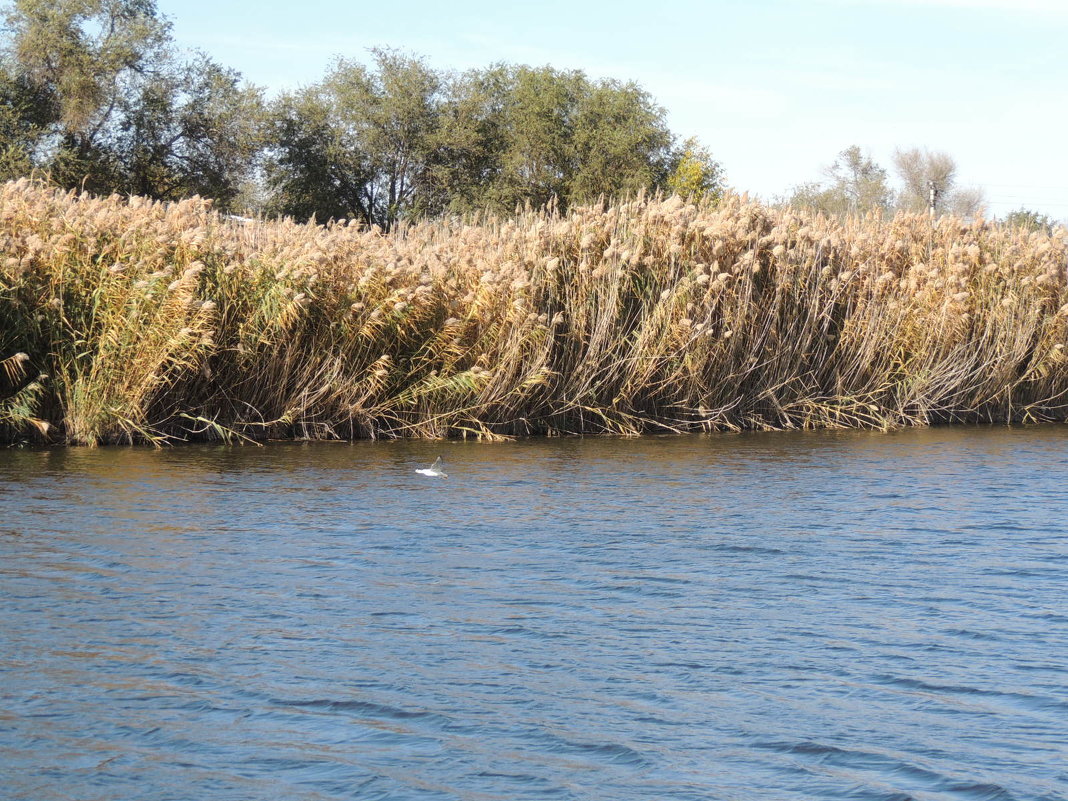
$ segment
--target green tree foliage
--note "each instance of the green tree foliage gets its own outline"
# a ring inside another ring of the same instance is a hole
[[[1056,224],[1053,218],[1039,212],[1021,207],[1021,208],[1008,213],[1004,218],[1004,224],[1014,227],[1023,228],[1027,230],[1048,233],[1052,232]]]
[[[496,70],[481,70],[452,76],[443,83],[438,128],[434,137],[434,157],[429,163],[419,207],[423,213],[445,212],[462,213],[480,210],[488,206],[499,207],[497,180],[500,172],[500,157],[505,140],[502,116],[502,74]]]
[[[370,179],[370,168],[363,161],[361,152],[347,141],[333,104],[320,88],[313,88],[299,93],[282,96],[273,106],[269,134],[270,152],[265,165],[265,178],[267,186],[267,211],[292,215],[301,219],[357,217],[370,220],[363,194],[365,185]]]
[[[260,142],[258,121],[262,114],[262,99],[257,89],[242,87],[238,75],[201,56],[192,61],[161,72],[153,82],[144,84],[123,109],[123,123],[113,143],[115,152],[124,169],[122,188],[128,192],[176,200],[194,194],[212,197],[227,206],[237,193]]]
[[[7,30],[3,43],[5,105],[0,118],[0,168],[10,173],[39,168],[64,187],[80,186],[99,192],[129,192],[170,199],[194,193],[207,194],[227,204],[252,164],[258,146],[256,132],[262,104],[258,90],[240,87],[239,76],[200,56],[182,62],[171,48],[169,23],[158,13],[154,0],[14,0],[6,9]]]
[[[883,211],[889,209],[893,202],[893,194],[888,184],[886,171],[863,153],[859,146],[853,145],[841,151],[832,166],[826,169],[824,181],[799,185],[794,189],[790,199],[791,205],[817,210],[832,216],[858,215],[878,210]]]
[[[63,187],[144,195],[167,200],[198,194],[214,198],[224,209],[248,207],[305,219],[354,218],[387,228],[406,218],[482,211],[510,212],[519,206],[567,205],[650,190],[674,191],[695,198],[720,191],[723,170],[695,140],[677,147],[661,107],[635,83],[589,79],[582,71],[500,64],[459,74],[433,70],[421,59],[392,50],[374,50],[370,65],[339,58],[321,81],[267,103],[258,89],[244,85],[238,74],[202,55],[183,55],[172,44],[170,22],[157,11],[156,0],[8,0],[0,8],[7,25],[0,34],[0,179],[37,172]]]
[[[282,97],[276,105],[266,172],[271,210],[304,218],[356,217],[369,223],[389,227],[407,210],[427,201],[432,193],[419,191],[430,184],[441,126],[440,78],[420,60],[386,50],[376,50],[374,71],[356,62],[339,59],[321,83]]]
[[[364,186],[366,214],[369,220],[388,227],[395,223],[406,209],[412,207],[420,189],[426,184],[429,166],[435,155],[435,137],[438,129],[440,78],[420,60],[387,50],[379,50],[374,53],[377,70],[373,71],[353,62],[340,61],[336,70],[327,78],[326,91],[336,100],[336,108],[344,120],[348,140],[361,150],[369,179]]]
[[[469,73],[457,81],[459,96],[477,135],[465,143],[467,168],[451,188],[450,209],[483,208],[506,211],[525,204],[540,206],[554,201],[563,206],[665,186],[676,153],[662,108],[638,85],[609,80],[593,81],[580,71],[558,70],[548,66],[496,65],[486,70]]]
[[[432,71],[423,61],[389,51],[375,51],[373,68],[340,60],[322,82],[278,100],[266,171],[271,210],[300,218],[355,217],[386,227],[405,217],[486,209],[508,212],[520,205],[570,204],[666,186],[671,167],[681,161],[660,107],[636,84],[589,80],[582,72],[506,65],[454,75]],[[718,186],[721,170],[706,151],[699,152],[705,184]]]
[[[553,199],[568,200],[568,184],[575,172],[575,154],[573,144],[574,115],[586,80],[580,71],[559,71],[549,67],[536,68],[521,67],[500,67],[491,80],[500,96],[490,99],[499,110],[500,152],[497,156],[490,196],[496,207],[504,209],[525,202],[541,206]]]
[[[0,180],[8,180],[28,174],[33,169],[35,150],[53,116],[51,97],[39,91],[23,77],[16,74],[5,64],[0,63]]]
[[[568,183],[567,194],[571,202],[589,201],[601,195],[610,196],[634,194],[643,189],[664,186],[670,173],[673,138],[666,124],[664,110],[655,103],[650,95],[633,83],[604,81],[595,83],[584,82],[583,89],[575,110],[572,147],[574,155],[574,172]]]
[[[57,119],[64,131],[81,143],[91,144],[104,132],[110,117],[134,77],[152,73],[169,38],[169,25],[158,13],[152,0],[14,0],[5,14],[11,34],[8,49],[21,73],[34,84],[54,97]]]
[[[721,196],[724,188],[724,174],[722,166],[712,158],[710,151],[695,138],[691,137],[685,141],[675,155],[673,167],[667,179],[666,190],[689,200],[699,201],[706,198],[717,199]]]

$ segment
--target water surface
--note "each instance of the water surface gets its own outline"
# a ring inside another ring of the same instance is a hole
[[[453,443],[278,444],[267,447],[0,451],[0,799],[241,799],[614,799],[878,799],[882,801],[1068,799],[1068,426],[597,440],[541,440],[499,444]],[[450,478],[417,476],[440,453]]]

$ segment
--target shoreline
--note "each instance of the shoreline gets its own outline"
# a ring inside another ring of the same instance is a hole
[[[260,448],[283,445],[320,445],[403,444],[458,444],[503,445],[544,441],[621,440],[740,437],[753,436],[849,434],[890,435],[917,432],[957,431],[1001,429],[1005,431],[1063,427],[1068,423],[1067,419],[1030,422],[951,422],[914,425],[883,429],[866,427],[771,429],[756,429],[667,432],[651,432],[639,434],[533,434],[477,438],[460,436],[441,439],[394,437],[348,439],[302,438],[275,438],[254,440],[250,438],[212,439],[183,439],[171,438],[159,443],[141,442],[108,443],[83,445],[52,441],[0,440],[0,450],[23,450],[46,451],[97,449],[165,450],[174,448],[215,446],[233,448],[247,447]]]

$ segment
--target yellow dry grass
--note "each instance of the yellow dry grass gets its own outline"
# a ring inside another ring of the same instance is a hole
[[[0,432],[8,438],[27,434],[83,444],[239,437],[424,437],[841,427],[887,428],[947,422],[1062,420],[1068,415],[1066,233],[1033,233],[984,222],[903,214],[843,221],[766,207],[733,195],[713,206],[655,197],[577,208],[564,215],[530,210],[508,218],[430,220],[385,233],[342,223],[323,226],[228,220],[198,197],[176,204],[64,193],[24,180],[0,187],[0,360],[24,352],[37,379],[0,394]]]

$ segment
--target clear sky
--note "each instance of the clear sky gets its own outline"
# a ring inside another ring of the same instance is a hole
[[[337,54],[366,60],[368,47],[389,46],[425,57],[432,68],[461,70],[502,61],[583,70],[590,76],[637,81],[666,108],[671,129],[683,137],[696,135],[724,165],[731,185],[769,199],[797,184],[816,179],[841,149],[856,143],[888,169],[895,146],[947,151],[958,162],[961,184],[984,188],[990,213],[999,216],[1023,205],[1068,220],[1068,0],[655,0],[491,2],[484,0],[404,0],[394,3],[353,0],[158,0],[158,8],[172,20],[178,44],[202,50],[272,93],[317,81]]]

